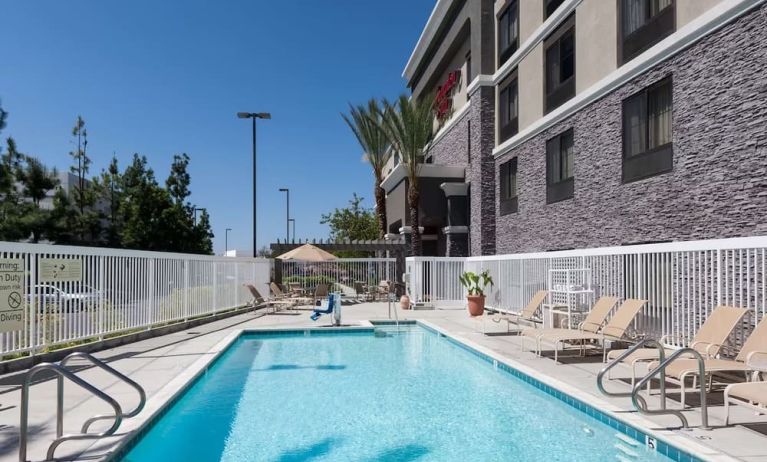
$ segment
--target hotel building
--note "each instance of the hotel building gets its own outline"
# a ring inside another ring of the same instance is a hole
[[[434,140],[428,149],[423,172],[421,208],[425,255],[465,256],[767,234],[767,5],[761,0],[438,0],[403,73],[414,98],[436,93]],[[409,233],[403,169],[394,160],[385,182],[390,233]]]

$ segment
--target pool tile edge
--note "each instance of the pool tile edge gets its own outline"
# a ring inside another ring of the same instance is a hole
[[[448,331],[426,320],[418,320],[417,324],[490,363],[497,361],[499,367],[566,404],[608,425],[612,428],[645,444],[646,443],[630,433],[632,431],[655,438],[661,445],[657,451],[673,460],[686,461],[733,462],[741,460],[679,434],[671,430],[650,430],[656,424],[635,413],[616,415],[617,411],[625,411],[551,376],[543,374],[530,367],[502,355],[465,337]]]

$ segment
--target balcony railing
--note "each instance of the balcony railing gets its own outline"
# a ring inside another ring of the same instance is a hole
[[[439,308],[464,308],[465,292],[457,278],[462,271],[489,271],[496,284],[487,290],[487,306],[504,310],[518,310],[540,289],[552,290],[559,282],[552,280],[551,269],[587,269],[594,298],[605,295],[649,300],[642,315],[637,319],[635,329],[649,335],[672,335],[678,338],[691,338],[715,306],[724,304],[747,308],[754,314],[743,327],[747,328],[767,313],[767,236],[716,240],[680,242],[522,254],[458,258],[411,257],[407,259],[408,291],[413,301],[430,303]],[[742,340],[742,328],[733,341]]]

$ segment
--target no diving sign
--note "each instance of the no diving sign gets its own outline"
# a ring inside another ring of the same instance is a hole
[[[0,332],[14,331],[23,329],[23,324],[25,304],[24,283],[24,261],[20,259],[0,259]]]

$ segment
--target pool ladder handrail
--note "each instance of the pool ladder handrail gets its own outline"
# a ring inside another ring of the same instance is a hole
[[[648,384],[656,375],[661,374],[661,383],[665,383],[665,368],[675,360],[683,355],[692,355],[696,361],[698,366],[700,394],[701,418],[701,424],[699,428],[706,430],[710,430],[711,428],[708,423],[706,380],[705,361],[702,355],[697,350],[687,347],[676,350],[664,360],[660,361],[657,367],[636,383],[631,395],[632,402],[639,412],[648,415],[655,415],[672,414],[677,416],[682,422],[682,427],[689,430],[689,422],[682,412],[677,410],[652,410],[648,409],[646,400],[638,394],[642,388]]]
[[[25,375],[22,387],[20,418],[19,462],[27,462],[27,453],[30,386],[34,377],[39,373],[46,370],[54,372],[57,376],[57,423],[56,438],[49,447],[46,456],[47,460],[54,460],[55,451],[59,445],[66,441],[91,439],[96,440],[113,435],[122,423],[123,418],[136,416],[143,408],[146,401],[146,394],[141,386],[121,373],[89,354],[82,352],[75,352],[64,358],[59,364],[51,363],[41,363],[29,369]],[[67,378],[111,406],[114,411],[114,415],[98,415],[88,419],[83,426],[80,433],[63,435],[63,378]],[[128,413],[123,413],[121,406],[115,399],[78,376],[65,365],[73,358],[87,359],[94,365],[108,372],[134,388],[139,392],[140,400],[138,406]],[[94,421],[113,418],[114,422],[109,428],[99,433],[87,433],[88,428]]]
[[[135,408],[131,411],[122,413],[122,418],[129,418],[134,417],[139,414],[146,404],[146,394],[144,389],[136,382],[113,368],[97,358],[85,352],[74,352],[61,360],[59,364],[64,368],[73,359],[83,359],[111,374],[136,390],[139,396],[139,402]],[[111,415],[97,415],[86,420],[82,427],[81,433],[86,433],[91,424],[98,420],[111,419],[115,417]],[[59,376],[58,383],[59,392],[63,395],[63,377]]]
[[[597,386],[599,390],[603,395],[611,397],[629,397],[633,395],[633,390],[628,392],[615,392],[607,391],[604,385],[604,376],[612,369],[619,364],[625,359],[636,351],[643,348],[650,347],[657,349],[659,353],[659,359],[662,363],[665,359],[665,347],[655,339],[648,338],[642,340],[630,348],[625,351],[619,356],[600,370],[597,376]],[[661,395],[661,409],[666,409],[665,371],[665,370],[660,370],[661,378],[660,389]]]

